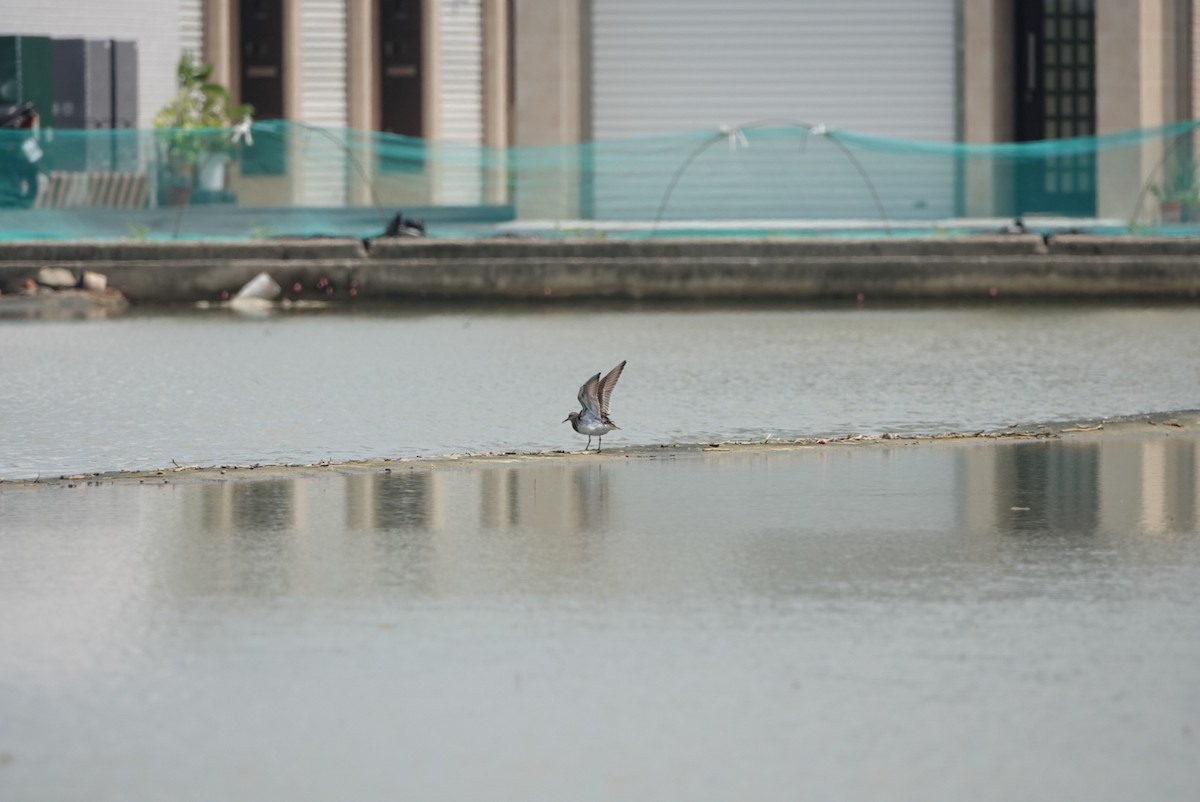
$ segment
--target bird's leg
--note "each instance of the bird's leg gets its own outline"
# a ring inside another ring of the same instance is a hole
[[[602,436],[598,438],[598,450],[597,448],[598,453],[600,452],[602,444]]]
[[[588,436],[588,441],[586,446],[585,447],[585,451],[589,449],[590,447],[591,436]]]

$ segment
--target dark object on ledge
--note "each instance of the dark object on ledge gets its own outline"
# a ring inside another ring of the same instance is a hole
[[[425,237],[425,226],[422,219],[405,218],[402,212],[397,212],[395,216],[390,220],[382,237]]]

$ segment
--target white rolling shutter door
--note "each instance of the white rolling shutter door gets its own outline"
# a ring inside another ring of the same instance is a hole
[[[887,136],[953,141],[956,123],[955,0],[595,0],[592,5],[592,134],[597,141],[657,133],[709,130],[770,118],[781,118]],[[924,176],[923,209],[930,216],[949,211],[953,203],[953,171]],[[622,209],[622,186],[607,186],[601,179],[594,200],[596,216],[644,215],[631,208]],[[873,207],[862,207],[861,214],[874,217]],[[789,214],[804,215],[804,208],[791,208]]]
[[[483,135],[482,92],[482,12],[480,0],[441,0],[441,23],[440,27],[442,72],[441,121],[442,139],[449,142],[481,144]]]
[[[480,146],[483,140],[482,9],[480,0],[441,0],[439,26],[441,67],[440,125],[442,142],[473,146]],[[474,204],[482,201],[482,177],[473,148],[456,149],[451,144],[443,162],[445,169],[439,178],[437,201],[448,204]]]
[[[180,48],[190,52],[195,60],[201,62],[205,61],[204,52],[203,23],[203,0],[179,0],[180,40]]]
[[[347,53],[346,0],[304,0],[297,4],[301,15],[301,71],[302,89],[301,120],[310,125],[335,129],[345,128],[347,121]],[[346,203],[346,177],[347,165],[345,155],[331,139],[317,134],[309,133],[305,138],[309,146],[293,154],[297,165],[302,165],[302,184],[299,201],[305,205],[336,206]],[[334,138],[340,133],[334,129]]]

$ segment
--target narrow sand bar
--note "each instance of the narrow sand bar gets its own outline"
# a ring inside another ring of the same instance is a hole
[[[331,460],[302,464],[270,464],[266,463],[199,465],[176,464],[148,470],[81,473],[49,477],[0,481],[2,487],[66,486],[70,488],[107,483],[194,482],[291,478],[326,475],[346,475],[419,469],[442,470],[466,467],[480,468],[548,465],[615,464],[630,460],[675,459],[718,459],[727,454],[775,454],[822,449],[921,447],[952,444],[964,446],[1039,440],[1092,441],[1106,439],[1200,438],[1200,409],[1142,414],[1109,419],[1057,422],[995,430],[917,434],[860,434],[837,437],[810,437],[782,440],[669,443],[606,449],[602,451],[481,452],[389,459],[351,460]]]

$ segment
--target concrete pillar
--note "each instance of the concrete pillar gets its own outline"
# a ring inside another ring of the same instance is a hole
[[[376,77],[378,73],[378,9],[375,0],[347,0],[347,110],[349,127],[361,130],[377,130],[379,125],[379,104]]]
[[[558,3],[539,0],[513,0],[514,49],[513,145],[537,145],[575,143],[584,139],[583,43],[585,0],[562,0]]]
[[[302,46],[303,38],[301,14],[298,0],[286,0],[283,4],[283,100],[284,118],[293,120],[302,118],[303,99],[302,64],[303,59]]]
[[[571,146],[586,138],[587,102],[585,40],[590,7],[588,0],[562,0],[556,3],[537,0],[512,0],[513,50],[513,95],[511,124],[512,144],[519,146]],[[561,157],[554,163],[553,152],[548,151],[536,171],[517,169],[514,198],[519,216],[528,219],[577,219],[584,204],[581,188],[581,168],[578,149],[564,147],[558,152]]]
[[[1183,71],[1186,76],[1187,85],[1184,89],[1188,100],[1186,110],[1188,119],[1194,119],[1200,112],[1200,64],[1200,51],[1195,44],[1200,41],[1200,0],[1190,0],[1186,3],[1187,23],[1187,39],[1182,59]]]
[[[509,90],[510,68],[508,4],[507,0],[483,0],[483,103],[484,145],[495,148],[504,147],[509,144]]]
[[[509,89],[510,83],[510,25],[507,0],[483,0],[483,110],[484,144],[489,150],[483,178],[483,196],[486,203],[505,203],[509,202],[507,161],[503,151],[510,143]]]
[[[1013,77],[1014,73],[1012,32],[1014,15],[1013,0],[964,0],[962,7],[962,98],[963,138],[965,142],[990,143],[1011,141],[1014,133]],[[1000,169],[993,160],[966,160],[964,172],[964,215],[973,217],[998,215],[998,210],[1007,210],[1012,193],[1011,171]]]
[[[963,127],[964,141],[985,143],[1011,141],[1013,134],[1013,77],[1014,71],[1012,33],[1014,13],[1013,0],[964,0],[962,8],[963,56]]]
[[[423,0],[422,13],[423,89],[423,138],[433,141],[440,140],[442,130],[441,109],[441,67],[442,61],[440,35],[442,0]]]
[[[1192,0],[1096,0],[1096,105],[1098,133],[1107,133],[1134,128],[1155,126],[1190,117],[1190,24]],[[1163,160],[1177,150],[1172,142],[1152,139],[1138,148],[1123,148],[1101,154],[1098,163],[1098,214],[1127,219],[1133,212],[1142,188],[1148,180],[1157,184]],[[1158,218],[1153,196],[1142,197],[1140,220],[1152,222]]]
[[[205,0],[203,11],[204,45],[203,59],[213,65],[212,80],[231,89],[235,101],[240,101],[233,77],[236,73],[236,49],[234,45],[236,38],[235,20],[233,4],[236,0]]]
[[[376,0],[347,0],[347,114],[349,127],[361,131],[379,130],[379,93],[377,77],[379,71],[378,50],[378,8]],[[357,166],[351,176],[348,202],[353,205],[374,205],[376,200],[372,191],[376,167],[375,160],[363,152],[356,152]]]

